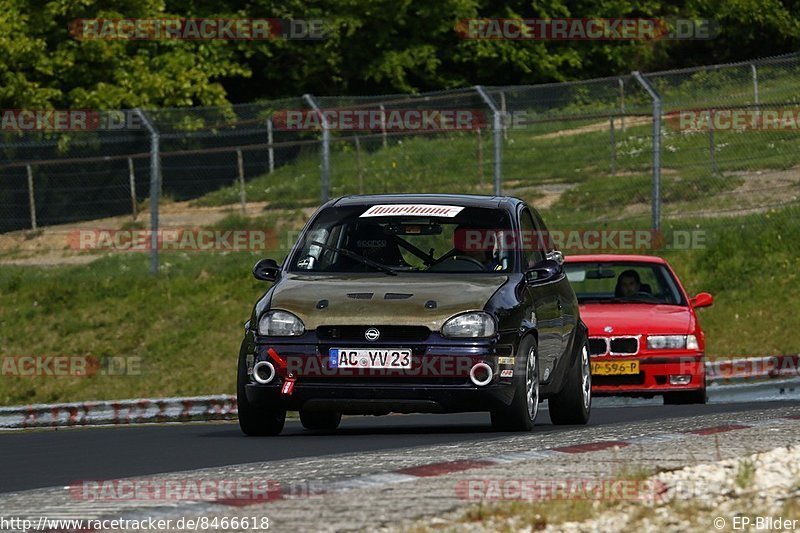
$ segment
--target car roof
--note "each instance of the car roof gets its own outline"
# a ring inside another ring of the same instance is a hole
[[[380,195],[354,195],[342,197],[333,202],[331,206],[350,206],[384,204],[399,204],[414,203],[438,205],[455,205],[467,207],[474,207],[495,208],[515,206],[524,202],[518,198],[503,196],[440,194],[382,194]]]
[[[565,261],[570,263],[589,262],[635,262],[650,263],[667,264],[667,261],[661,257],[655,256],[628,254],[588,254],[586,255],[570,255],[565,257]]]

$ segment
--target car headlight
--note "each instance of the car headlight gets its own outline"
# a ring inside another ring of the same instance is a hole
[[[298,317],[293,314],[286,311],[275,310],[264,313],[259,320],[258,331],[260,335],[271,336],[298,336],[304,334],[304,324]]]
[[[446,321],[442,327],[441,331],[443,336],[454,338],[483,338],[495,336],[496,331],[496,326],[494,318],[489,314],[485,312],[470,312],[455,316]]]
[[[699,349],[699,345],[695,335],[662,335],[658,336],[647,336],[647,346],[650,350],[673,349],[684,349],[695,350]]]

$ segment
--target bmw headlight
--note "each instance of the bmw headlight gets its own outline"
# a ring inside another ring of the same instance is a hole
[[[699,349],[698,341],[695,335],[660,335],[656,336],[647,336],[647,347],[651,350],[658,350],[667,349],[680,350],[684,349],[695,350]]]
[[[259,320],[258,331],[260,335],[269,336],[298,336],[304,334],[304,324],[298,317],[293,314],[286,311],[275,310],[264,313]]]
[[[443,336],[453,338],[483,338],[495,336],[496,331],[496,326],[494,318],[489,314],[485,312],[470,312],[454,316],[446,321],[441,330]]]

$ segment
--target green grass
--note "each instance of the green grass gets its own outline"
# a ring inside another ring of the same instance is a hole
[[[164,253],[161,272],[157,278],[148,274],[148,256],[123,254],[101,258],[89,266],[40,269],[9,267],[0,271],[0,326],[3,356],[47,355],[139,358],[141,375],[77,377],[30,377],[2,376],[0,383],[0,404],[9,404],[150,396],[190,395],[210,393],[229,393],[234,390],[234,366],[243,324],[249,315],[249,307],[266,287],[252,278],[249,271],[256,258],[250,254],[217,255]]]

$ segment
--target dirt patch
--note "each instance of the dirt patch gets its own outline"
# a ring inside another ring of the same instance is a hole
[[[574,128],[561,130],[532,137],[535,139],[548,139],[572,136],[601,131],[605,131],[610,129],[610,121],[605,121]],[[624,122],[625,127],[635,126],[652,123],[652,117],[625,117]],[[614,119],[614,126],[616,131],[622,131],[622,126],[621,119]]]
[[[705,199],[688,202],[670,202],[662,205],[663,216],[673,219],[704,217],[736,217],[753,214],[765,213],[773,209],[800,202],[800,166],[791,169],[781,170],[743,171],[726,173],[726,176],[740,178],[744,181],[733,189],[710,194]],[[617,212],[596,218],[598,222],[613,220],[650,217],[651,205],[648,201],[626,205]],[[662,176],[675,175],[679,173],[673,169],[662,169]],[[721,175],[720,180],[727,179]]]
[[[728,172],[725,176],[741,178],[743,182],[734,189],[718,192],[700,204],[680,207],[672,205],[667,212],[671,218],[696,217],[712,217],[739,216],[762,213],[800,201],[800,167],[794,167],[790,169]]]
[[[83,229],[119,230],[130,226],[133,221],[131,216],[118,216],[51,226],[41,228],[35,232],[26,230],[0,234],[0,264],[8,265],[50,266],[87,264],[102,256],[102,254],[77,250],[74,246],[76,231]],[[190,207],[189,202],[175,202],[162,205],[159,214],[159,224],[162,229],[171,228],[188,228],[209,226],[234,213],[242,213],[238,205],[206,207]],[[246,216],[253,217],[263,215],[268,202],[251,202],[246,205]],[[137,217],[136,227],[150,228],[150,213],[147,209]],[[276,212],[276,219],[281,219],[284,212]]]
[[[518,197],[527,200],[531,200],[529,203],[539,209],[547,209],[554,205],[563,194],[567,191],[577,187],[578,183],[546,183],[541,185],[520,187],[514,188],[505,188],[504,192],[509,195]]]

